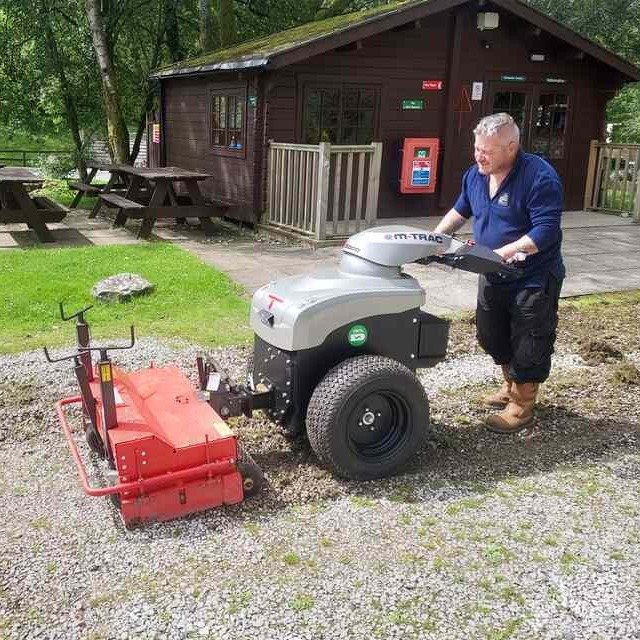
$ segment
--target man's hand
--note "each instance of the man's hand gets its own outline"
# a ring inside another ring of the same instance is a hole
[[[527,255],[531,255],[538,253],[538,249],[534,242],[526,235],[513,242],[494,250],[497,254],[501,256],[503,260],[508,263],[524,260]]]

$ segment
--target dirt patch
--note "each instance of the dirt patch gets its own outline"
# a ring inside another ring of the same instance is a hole
[[[625,361],[615,367],[612,373],[613,382],[624,385],[640,385],[640,371],[636,366],[629,362]]]
[[[605,339],[591,339],[583,342],[580,347],[579,353],[586,362],[591,365],[595,365],[607,362],[613,360],[620,360],[623,356],[621,351],[617,349]]]
[[[559,323],[557,335],[556,350],[560,352],[580,353],[591,365],[620,359],[622,354],[640,351],[640,331],[638,327],[638,311],[640,300],[628,294],[612,294],[595,304],[579,305],[572,301],[561,301],[559,312]],[[451,323],[449,346],[449,359],[462,355],[482,352],[477,343],[476,335],[475,316],[472,312],[467,316],[456,319]]]

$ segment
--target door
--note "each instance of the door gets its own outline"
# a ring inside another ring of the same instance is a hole
[[[569,131],[570,101],[569,92],[563,87],[557,90],[546,87],[537,90],[534,98],[530,125],[528,133],[527,148],[530,152],[543,157],[552,164],[564,182],[568,179]]]
[[[525,151],[539,155],[551,163],[564,181],[568,178],[568,154],[569,129],[571,110],[571,90],[568,86],[554,87],[544,84],[530,84],[496,83],[491,86],[485,110],[486,115],[494,113],[505,112],[511,114],[521,131],[521,146]]]

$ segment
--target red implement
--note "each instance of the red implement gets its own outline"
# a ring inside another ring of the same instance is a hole
[[[239,448],[236,438],[227,425],[206,401],[200,399],[188,380],[177,367],[152,368],[127,374],[114,367],[112,371],[117,425],[106,430],[100,382],[94,379],[88,383],[96,403],[96,426],[119,480],[116,485],[98,488],[90,486],[85,467],[65,415],[65,405],[83,402],[81,396],[61,400],[56,406],[86,494],[93,495],[117,494],[124,523],[128,526],[154,520],[167,520],[226,504],[234,504],[243,501],[243,477],[238,468]]]

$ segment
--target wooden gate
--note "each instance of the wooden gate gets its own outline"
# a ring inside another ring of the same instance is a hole
[[[370,145],[332,145],[326,142],[315,145],[280,143],[269,142],[266,223],[321,240],[348,236],[372,225],[377,216],[380,170],[383,143],[375,142]]]
[[[611,144],[603,143],[593,140],[591,144],[584,204],[585,209],[617,213],[626,217],[631,216],[640,221],[640,144]]]

